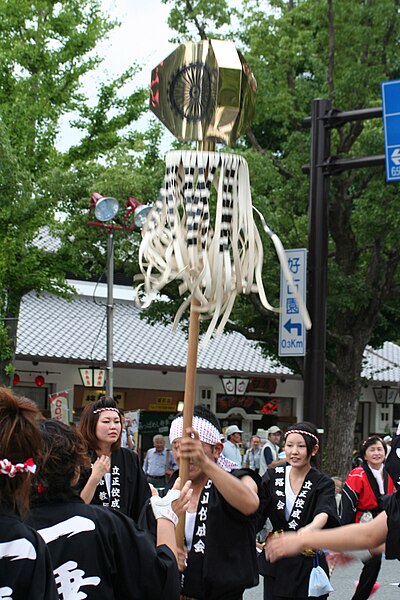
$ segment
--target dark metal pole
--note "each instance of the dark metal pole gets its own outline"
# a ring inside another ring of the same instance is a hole
[[[113,363],[113,316],[114,306],[113,295],[114,273],[114,237],[113,230],[111,227],[108,231],[107,256],[107,359],[106,392],[106,396],[113,397],[114,382]]]
[[[325,123],[324,119],[331,109],[331,104],[330,100],[314,99],[312,105],[311,128],[310,186],[309,209],[308,275],[308,289],[307,304],[312,323],[312,328],[308,333],[304,377],[304,419],[313,422],[319,430],[324,428],[325,365],[326,337],[327,268],[328,232],[328,204],[329,176],[324,173],[323,166],[330,153],[330,132]]]

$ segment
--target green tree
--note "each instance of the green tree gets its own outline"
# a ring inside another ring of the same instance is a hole
[[[398,51],[400,28],[398,0],[360,0],[350,3],[345,0],[270,0],[268,8],[262,1],[250,0],[242,4],[236,15],[239,25],[235,36],[255,73],[258,84],[256,117],[247,137],[238,144],[238,150],[243,151],[249,162],[254,202],[265,214],[271,227],[278,233],[287,248],[307,245],[308,178],[302,174],[301,166],[309,161],[309,133],[303,126],[303,119],[310,114],[312,98],[327,97],[339,110],[351,110],[381,105],[379,82],[400,77],[400,61]],[[385,184],[383,169],[377,168],[345,172],[332,178],[328,202],[329,218],[329,243],[326,384],[326,457],[330,472],[346,474],[350,465],[358,403],[362,384],[361,375],[364,349],[369,344],[377,346],[387,340],[399,338],[399,262],[397,209],[400,194],[396,186]],[[332,132],[332,156],[350,157],[382,154],[383,138],[381,121],[351,122]],[[241,298],[236,304],[233,321],[229,326],[258,341],[269,355],[277,350],[277,318],[264,312],[255,297]],[[266,239],[265,286],[278,303],[278,270],[271,258],[270,243]],[[196,19],[212,18],[208,3],[196,3]],[[185,20],[197,25],[186,2]],[[290,365],[302,373],[302,361],[292,361]],[[174,2],[173,16],[182,6],[181,2]],[[184,31],[176,25],[178,33]]]
[[[145,159],[135,158],[136,154],[146,148],[146,137],[135,133],[134,124],[146,108],[146,90],[125,91],[139,67],[135,64],[113,81],[105,80],[98,86],[97,102],[89,102],[82,91],[82,78],[98,66],[102,60],[96,54],[97,41],[104,38],[117,24],[102,13],[100,0],[65,0],[61,3],[50,0],[0,0],[1,23],[0,28],[0,334],[0,382],[8,385],[13,370],[12,363],[15,351],[16,333],[21,299],[30,289],[39,292],[46,290],[65,295],[72,292],[65,283],[65,273],[85,268],[81,253],[67,235],[72,223],[81,225],[74,230],[76,243],[81,238],[86,216],[83,205],[106,177],[107,160],[113,161],[115,176],[114,187],[118,187],[117,175],[134,163],[135,168],[151,170]],[[82,140],[65,152],[59,152],[56,144],[62,117],[68,114],[75,114],[74,126],[80,130]],[[64,228],[66,232],[61,244],[50,253],[39,239],[45,226],[57,232],[56,211],[63,211],[68,217]],[[149,142],[157,138],[157,128],[153,128]],[[132,195],[132,185],[125,184],[128,193]],[[92,264],[96,257],[93,251],[90,258]],[[141,181],[141,189],[146,190],[145,182]],[[104,251],[98,255],[103,260]]]
[[[215,28],[216,32],[222,27],[229,24],[233,10],[229,6],[228,0],[177,0],[173,1],[169,0],[162,0],[163,3],[171,6],[170,14],[168,19],[168,23],[171,29],[177,32],[177,36],[173,41],[182,41],[182,39],[192,39],[192,37],[197,35],[202,39],[207,39],[215,36],[212,32],[211,28]]]

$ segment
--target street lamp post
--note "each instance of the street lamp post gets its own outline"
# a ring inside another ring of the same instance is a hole
[[[106,395],[113,398],[114,384],[113,353],[113,319],[114,305],[113,296],[114,274],[114,237],[113,228],[108,229],[107,248],[107,332],[106,355],[106,367],[107,371],[106,384]]]
[[[122,225],[115,224],[114,220],[119,211],[119,202],[115,198],[109,197],[104,197],[95,192],[90,199],[89,217],[94,209],[95,221],[89,220],[88,224],[92,226],[99,226],[107,230],[107,303],[106,364],[106,396],[113,397],[114,391],[114,299],[113,295],[114,277],[114,230],[120,230],[130,231],[139,230],[144,226],[152,205],[145,205],[130,196],[125,205],[125,213]],[[132,217],[133,222],[129,223]]]

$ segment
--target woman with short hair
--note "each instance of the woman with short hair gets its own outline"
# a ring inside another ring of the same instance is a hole
[[[350,472],[345,481],[342,493],[342,503],[341,522],[343,526],[352,523],[363,523],[373,520],[384,508],[383,500],[384,496],[392,494],[394,490],[394,484],[384,467],[387,450],[385,442],[378,435],[371,435],[361,443],[359,455],[362,459],[362,463]],[[381,566],[382,559],[380,554],[372,557],[365,561],[356,590],[351,600],[367,600],[371,594],[373,588],[376,583]]]

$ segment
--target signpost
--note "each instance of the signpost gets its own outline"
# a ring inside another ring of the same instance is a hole
[[[386,172],[386,178],[387,182],[400,181],[400,80],[391,80],[393,81],[382,82],[381,88],[382,90],[382,111],[384,131],[385,156]]]
[[[281,268],[281,286],[280,303],[281,309],[279,327],[279,341],[278,356],[304,356],[306,348],[306,332],[303,321],[300,314],[299,305],[294,293],[293,289],[285,277]],[[285,250],[289,269],[293,277],[297,292],[305,304],[306,296],[306,283],[307,249],[301,249]]]

